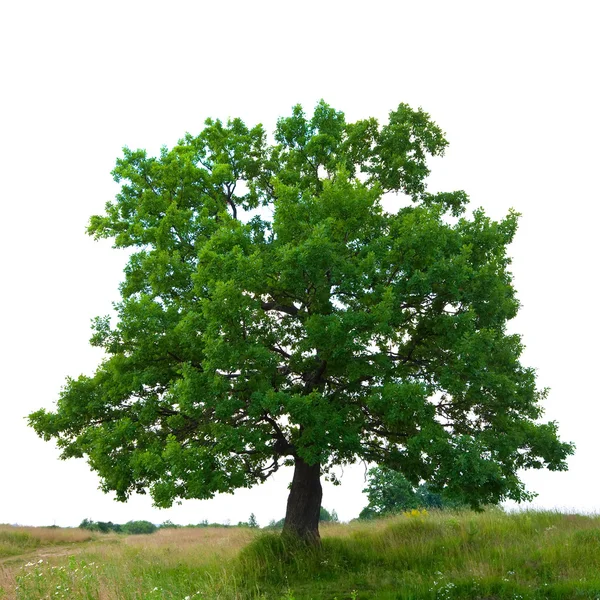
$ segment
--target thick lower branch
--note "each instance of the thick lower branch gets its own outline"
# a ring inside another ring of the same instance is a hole
[[[263,301],[261,303],[261,307],[265,312],[273,310],[287,314],[291,316],[297,316],[300,311],[296,306],[292,305],[288,305],[282,304],[276,301],[267,302]]]

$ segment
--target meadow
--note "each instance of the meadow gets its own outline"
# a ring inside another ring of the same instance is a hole
[[[369,599],[426,600],[523,600],[600,598],[600,517],[550,512],[527,512],[506,514],[497,509],[481,513],[465,512],[426,513],[417,511],[377,521],[323,525],[321,548],[308,548],[275,534],[239,527],[162,529],[151,535],[98,534],[76,529],[28,528],[0,527],[0,599],[5,600],[35,600],[55,598],[96,600],[191,599],[335,600],[365,600]]]

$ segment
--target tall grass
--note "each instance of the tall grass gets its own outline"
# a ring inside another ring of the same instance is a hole
[[[600,518],[540,511],[511,514],[493,511],[478,514],[470,512],[401,516],[374,522],[324,526],[320,548],[309,547],[281,536],[235,528],[213,529],[168,529],[149,536],[112,537],[113,543],[92,542],[81,546],[81,551],[73,556],[42,559],[0,570],[0,587],[5,587],[4,599],[37,600],[44,597],[95,600],[185,599],[200,598],[282,600],[335,599],[456,600],[535,600],[600,598]]]
[[[5,557],[23,554],[41,547],[62,544],[78,543],[92,539],[92,534],[88,531],[77,529],[64,529],[52,527],[16,527],[8,525],[0,525],[0,559]]]
[[[47,555],[40,558],[30,556],[10,569],[0,570],[0,589],[4,589],[4,597],[0,591],[0,599],[38,600],[42,598],[111,600],[134,599],[179,599],[197,597],[212,597],[215,590],[226,590],[226,597],[237,597],[236,586],[227,573],[226,566],[233,563],[241,548],[249,544],[255,536],[249,528],[163,529],[151,535],[120,536],[96,534],[96,541],[71,550],[68,556]]]
[[[440,513],[423,516],[396,517],[371,524],[358,524],[324,530],[322,548],[286,547],[286,539],[270,536],[262,537],[241,552],[237,565],[238,572],[251,588],[268,591],[274,596],[283,589],[292,589],[295,598],[349,598],[356,589],[359,598],[431,599],[438,598],[528,598],[600,598],[600,518],[544,512],[530,512],[507,515],[497,511],[482,513]]]

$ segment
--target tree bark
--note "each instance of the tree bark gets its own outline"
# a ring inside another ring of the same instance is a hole
[[[309,465],[301,457],[296,457],[294,474],[287,504],[287,510],[283,530],[283,534],[290,534],[300,538],[310,543],[317,544],[321,541],[318,528],[322,496],[322,489],[320,479],[320,464]]]

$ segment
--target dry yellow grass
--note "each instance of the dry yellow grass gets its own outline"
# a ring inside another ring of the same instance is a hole
[[[46,545],[72,543],[87,541],[93,538],[93,534],[89,531],[77,528],[68,529],[49,527],[34,527],[22,526],[0,525],[0,534],[4,533],[9,534],[25,534],[34,539],[39,540],[40,545]]]
[[[9,598],[13,597],[13,591],[16,585],[15,578],[16,572],[14,568],[12,569],[6,567],[2,564],[0,564],[0,590],[3,590],[0,593],[0,597],[4,597]]]
[[[133,535],[125,538],[125,543],[130,546],[141,546],[145,548],[152,548],[152,547],[185,549],[191,547],[207,547],[212,550],[219,547],[232,548],[235,552],[248,543],[255,535],[254,531],[248,528],[228,527],[208,527],[204,528],[170,528],[162,529],[151,535]]]
[[[118,547],[106,548],[98,548],[101,552],[114,557],[116,552],[122,554],[124,559],[134,551],[139,551],[151,561],[158,561],[162,564],[174,566],[183,563],[193,565],[197,568],[202,568],[208,564],[217,565],[233,557],[256,536],[256,532],[250,529],[242,528],[209,528],[195,528],[163,529],[151,535],[127,536]]]

